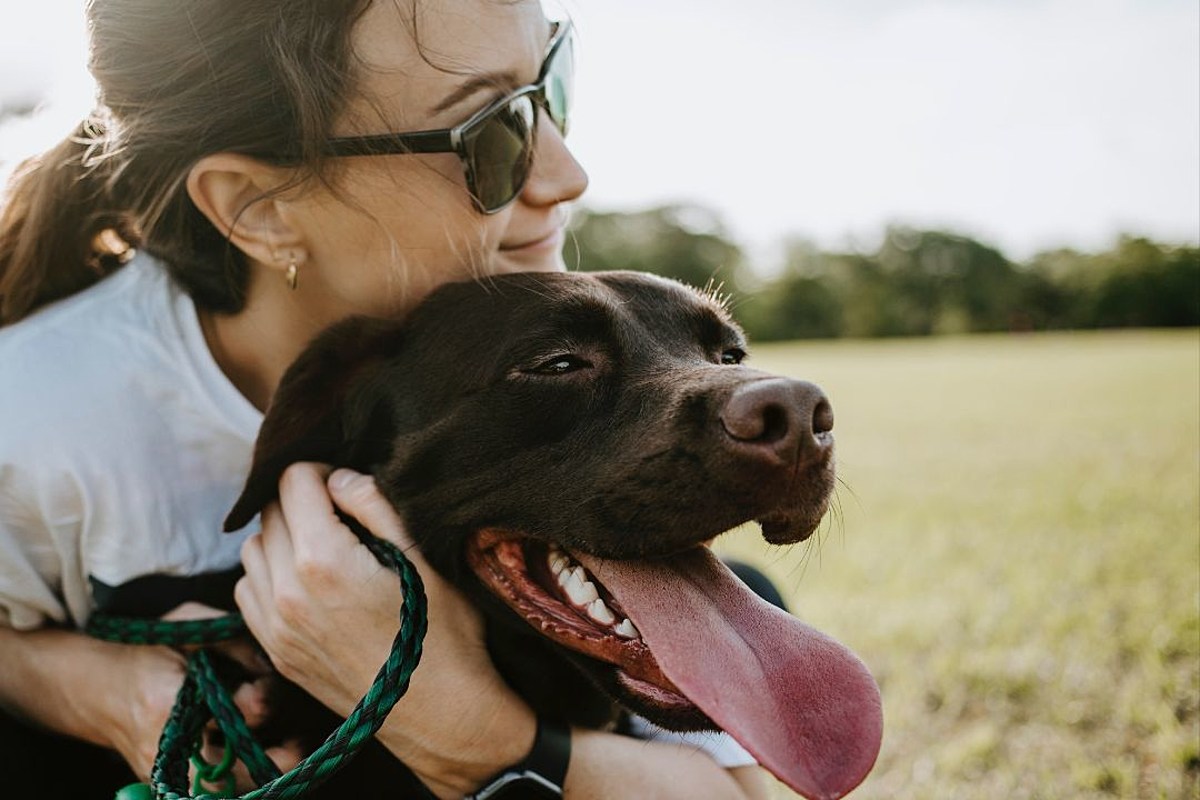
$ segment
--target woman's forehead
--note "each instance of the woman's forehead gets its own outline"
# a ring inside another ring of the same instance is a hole
[[[551,31],[538,0],[457,0],[376,0],[355,26],[354,37],[360,98],[351,103],[338,134],[412,130],[453,126],[503,92],[535,80]]]

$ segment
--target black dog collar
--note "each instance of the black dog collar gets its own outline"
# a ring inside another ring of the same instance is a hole
[[[481,789],[463,800],[557,800],[563,796],[563,789],[571,752],[570,729],[564,723],[539,718],[537,730],[531,751],[522,761],[505,769],[487,781]]]

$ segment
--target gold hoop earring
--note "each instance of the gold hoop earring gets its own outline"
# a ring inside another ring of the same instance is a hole
[[[285,275],[285,279],[290,290],[296,290],[298,285],[298,265],[294,260],[290,262]]]

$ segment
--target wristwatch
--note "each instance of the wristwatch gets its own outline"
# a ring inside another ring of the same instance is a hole
[[[570,757],[571,743],[569,727],[561,722],[539,718],[537,730],[531,751],[522,761],[503,770],[488,780],[482,788],[463,800],[557,800],[563,796],[563,787]]]

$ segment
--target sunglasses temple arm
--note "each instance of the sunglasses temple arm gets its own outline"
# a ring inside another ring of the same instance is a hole
[[[402,134],[380,134],[376,135],[334,138],[328,141],[325,148],[325,155],[338,157],[347,156],[393,155],[411,153],[436,153],[455,152],[452,129],[436,130]]]

